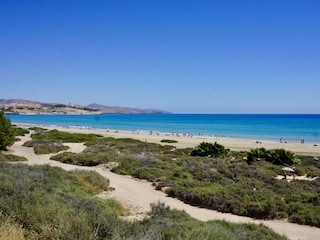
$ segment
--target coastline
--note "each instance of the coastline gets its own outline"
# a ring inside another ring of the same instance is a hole
[[[222,137],[217,137],[201,135],[191,135],[179,133],[171,134],[173,133],[168,133],[149,131],[140,131],[136,130],[132,131],[128,131],[112,129],[103,129],[80,126],[67,126],[69,127],[35,124],[12,123],[15,125],[21,127],[42,127],[51,130],[55,129],[68,132],[90,134],[88,133],[98,134],[106,137],[123,138],[130,138],[148,142],[156,143],[164,145],[171,145],[180,148],[192,148],[203,142],[216,142],[234,151],[248,151],[255,148],[278,149],[285,149],[299,155],[305,155],[319,157],[320,155],[320,145],[311,144],[303,143],[305,144],[295,143],[282,143],[273,141],[259,140]],[[167,139],[176,140],[178,143],[161,143],[161,139]]]

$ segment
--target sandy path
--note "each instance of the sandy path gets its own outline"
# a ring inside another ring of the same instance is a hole
[[[225,220],[238,223],[262,223],[274,230],[277,233],[285,235],[290,239],[295,240],[320,240],[320,228],[318,228],[290,223],[283,221],[270,221],[256,220],[246,217],[223,213],[212,210],[194,207],[186,204],[176,199],[167,197],[163,192],[154,190],[154,189],[149,182],[133,179],[132,177],[119,175],[113,173],[101,167],[83,167],[60,163],[49,159],[52,154],[39,155],[35,155],[32,148],[22,147],[23,142],[30,139],[29,135],[25,137],[21,137],[22,141],[16,142],[9,150],[14,154],[26,157],[28,159],[27,164],[31,165],[38,164],[48,164],[52,166],[57,166],[67,170],[81,169],[86,170],[94,170],[110,180],[111,185],[115,190],[111,192],[105,193],[106,197],[115,199],[127,206],[131,208],[134,214],[139,214],[139,217],[143,217],[150,209],[150,203],[154,203],[160,201],[173,208],[185,211],[193,217],[202,221],[213,220]],[[71,149],[69,151],[79,152],[82,151],[84,146],[80,144],[71,144]]]

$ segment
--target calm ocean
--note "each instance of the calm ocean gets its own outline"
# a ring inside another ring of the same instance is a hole
[[[289,142],[299,142],[303,138],[307,144],[320,144],[320,114],[287,114],[283,115],[275,114],[153,114],[107,114],[105,115],[6,115],[14,123],[19,123],[38,124],[52,126],[84,127],[125,131],[157,131],[167,133],[183,133],[195,135],[202,135],[220,137],[243,138],[257,140],[264,140],[279,141],[280,138]]]

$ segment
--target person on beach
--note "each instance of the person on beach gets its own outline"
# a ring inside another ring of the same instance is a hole
[[[283,177],[284,175],[283,179],[286,180],[287,180],[287,175],[285,171],[283,171]]]
[[[296,168],[293,164],[292,168],[293,172],[292,173],[293,179],[295,179],[296,173]]]

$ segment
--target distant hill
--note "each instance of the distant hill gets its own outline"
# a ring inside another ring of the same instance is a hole
[[[147,109],[130,108],[126,107],[111,106],[107,106],[95,103],[93,103],[91,104],[86,106],[86,107],[96,109],[101,111],[104,113],[114,113],[133,114],[158,114],[169,113],[161,110]]]
[[[0,103],[1,105],[6,104],[42,104],[39,102],[33,101],[21,99],[0,99]]]
[[[33,101],[21,99],[0,99],[0,109],[4,111],[8,114],[105,114],[109,113],[130,114],[154,114],[167,113],[161,110],[145,109],[132,108],[122,107],[112,107],[94,103],[87,106],[69,103],[70,104],[52,103],[42,103],[37,101]]]

